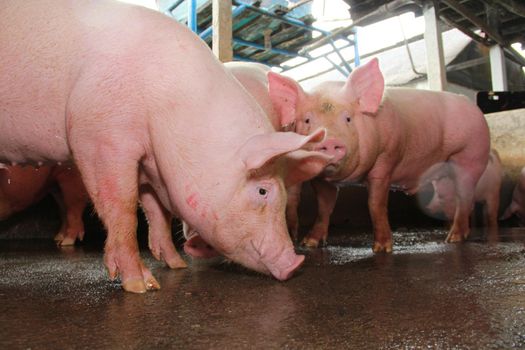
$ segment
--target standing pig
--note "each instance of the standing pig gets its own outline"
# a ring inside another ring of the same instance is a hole
[[[506,219],[510,217],[515,214],[519,219],[521,224],[525,226],[525,166],[521,170],[520,176],[515,187],[513,191],[511,204],[509,206],[505,211],[501,219]]]
[[[88,201],[88,196],[76,167],[69,165],[42,166],[37,168],[29,166],[4,166],[0,167],[0,220],[4,220],[16,213],[23,211],[33,204],[39,201],[50,192],[54,195],[60,210],[62,222],[61,228],[55,239],[60,246],[73,245],[77,239],[82,240],[84,233],[84,227],[82,219],[82,215]],[[52,190],[57,184],[59,188],[59,192]]]
[[[500,191],[503,173],[502,168],[501,161],[496,150],[492,149],[489,155],[489,160],[487,166],[476,185],[475,189],[474,198],[475,203],[484,203],[484,215],[485,225],[490,229],[495,231],[498,227],[498,215]],[[428,204],[427,208],[433,215],[442,212],[448,220],[452,221],[456,210],[456,206],[454,182],[450,176],[445,176],[431,182],[434,188],[434,196]]]
[[[268,80],[267,75],[270,70],[268,66],[262,64],[250,62],[228,62],[224,64],[227,69],[242,85],[246,90],[255,100],[264,111],[268,119],[276,131],[290,130],[294,121],[291,119],[283,119],[280,114],[276,111],[270,98],[268,90]],[[207,258],[217,256],[217,252],[210,245],[203,241],[199,234],[185,223],[183,223],[183,231],[184,235],[187,240],[184,245],[185,252],[189,255],[200,258]],[[286,221],[292,237],[296,238],[297,232],[297,208],[298,200],[294,199],[294,195],[300,187],[300,184],[288,188],[287,214]],[[169,245],[171,242],[165,242]]]
[[[167,236],[170,216],[176,213],[202,234],[204,240],[225,256],[250,268],[285,281],[302,263],[305,257],[296,255],[286,229],[284,214],[285,196],[284,184],[317,175],[327,163],[324,156],[302,149],[325,138],[322,129],[308,136],[275,132],[261,109],[214,56],[204,42],[182,25],[155,11],[114,1],[60,0],[7,0],[2,3],[0,18],[3,28],[0,34],[0,129],[0,160],[20,163],[74,160],[97,212],[108,232],[105,249],[105,263],[112,279],[120,275],[124,290],[138,292],[161,288],[140,258],[136,236],[137,218],[136,214],[137,202],[141,200],[150,224],[150,235],[161,241]]]
[[[431,180],[446,169],[451,169],[455,183],[457,204],[453,224],[446,240],[450,242],[460,241],[469,235],[469,216],[473,200],[474,188],[487,163],[490,143],[487,124],[481,111],[464,97],[450,93],[408,89],[384,89],[384,79],[379,69],[377,58],[367,64],[355,69],[345,82],[323,82],[308,94],[295,82],[275,73],[269,73],[270,95],[277,110],[282,114],[296,120],[296,132],[307,134],[319,126],[327,127],[328,132],[327,139],[316,149],[334,156],[333,162],[323,172],[322,179],[315,184],[319,199],[319,214],[316,224],[304,241],[306,245],[316,247],[320,240],[325,241],[328,233],[329,217],[333,209],[337,194],[336,185],[354,182],[366,182],[369,191],[368,204],[374,231],[374,252],[392,251],[392,238],[387,213],[388,192],[391,186],[412,195],[423,182]]]

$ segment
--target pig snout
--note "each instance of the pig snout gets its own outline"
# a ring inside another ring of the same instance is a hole
[[[282,254],[277,261],[273,264],[268,264],[267,267],[272,275],[277,279],[281,281],[284,281],[290,278],[299,267],[303,264],[305,257],[302,255],[296,255],[293,249],[288,252]]]
[[[333,157],[332,162],[336,163],[340,161],[345,157],[347,152],[346,147],[342,142],[335,138],[331,138],[324,141],[317,145],[313,150],[324,153],[329,156]]]

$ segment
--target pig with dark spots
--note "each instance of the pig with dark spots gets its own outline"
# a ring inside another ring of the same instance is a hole
[[[276,133],[260,107],[214,56],[204,42],[187,28],[164,15],[144,8],[112,1],[35,0],[23,1],[7,0],[0,9],[2,55],[0,59],[0,160],[8,162],[75,161],[97,212],[108,232],[104,259],[111,278],[119,276],[125,290],[138,293],[161,287],[140,258],[136,236],[137,221],[136,210],[140,200],[148,218],[155,251],[163,248],[171,215],[177,215],[201,233],[203,239],[228,258],[257,271],[286,280],[302,264],[304,257],[295,254],[284,220],[285,197],[284,183],[301,179],[305,167],[312,163],[324,167],[328,161],[322,154],[304,150],[324,138],[324,130],[305,136],[294,133]]]
[[[319,200],[319,213],[315,225],[303,242],[307,246],[316,247],[320,241],[325,241],[328,234],[329,217],[334,207],[337,194],[336,185],[357,182],[366,183],[369,192],[368,203],[374,231],[374,252],[392,252],[392,236],[387,213],[388,192],[391,187],[403,190],[409,194],[415,193],[422,184],[430,181],[443,171],[435,165],[443,163],[450,170],[456,189],[456,207],[453,223],[446,240],[450,242],[459,242],[469,235],[469,216],[474,197],[474,188],[486,166],[490,147],[488,127],[481,111],[464,97],[450,93],[398,88],[385,89],[383,77],[379,69],[377,58],[368,63],[354,70],[345,82],[323,82],[307,93],[294,81],[278,74],[269,73],[269,93],[278,112],[295,120],[297,133],[306,134],[319,127],[324,127],[328,130],[327,139],[315,148],[332,156],[333,160],[314,184]]]
[[[60,246],[74,245],[77,239],[81,241],[84,235],[84,228],[82,216],[89,199],[79,173],[74,165],[59,165],[34,167],[30,166],[13,166],[1,165],[0,170],[0,220],[4,220],[16,213],[21,212],[42,199],[49,193],[53,194],[59,208],[62,222],[60,230],[54,238]]]
[[[487,166],[476,185],[475,189],[474,198],[475,203],[483,204],[484,208],[484,225],[494,232],[498,227],[498,214],[500,195],[500,190],[502,181],[503,173],[501,161],[496,150],[492,149],[489,155],[489,160]],[[456,210],[456,198],[453,178],[446,176],[431,181],[434,189],[434,194],[431,200],[426,207],[431,214],[443,213],[447,220],[452,221]]]
[[[507,219],[514,215],[519,219],[522,226],[525,226],[525,166],[521,170],[520,176],[517,181],[516,185],[513,191],[511,204],[507,208],[502,216],[502,219]]]

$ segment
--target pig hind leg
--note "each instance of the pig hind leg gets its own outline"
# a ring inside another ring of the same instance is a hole
[[[451,228],[445,241],[450,243],[459,242],[467,238],[470,232],[469,222],[469,218],[473,208],[474,202],[474,193],[476,185],[487,164],[488,150],[485,157],[481,156],[474,160],[465,160],[460,156],[450,157],[453,164],[453,176],[456,193],[456,208]]]
[[[67,169],[57,174],[57,181],[61,191],[59,194],[54,194],[61,211],[62,223],[62,227],[60,233],[54,238],[60,246],[74,245],[77,238],[82,242],[84,235],[84,227],[82,215],[87,205],[89,199],[81,179],[80,175],[76,169]]]
[[[153,190],[150,186],[142,186],[140,193],[140,200],[149,225],[148,238],[148,245],[154,257],[158,260],[164,260],[169,267],[173,269],[182,268],[186,268],[187,264],[178,253],[173,243],[171,234],[172,222],[172,216],[161,204]]]

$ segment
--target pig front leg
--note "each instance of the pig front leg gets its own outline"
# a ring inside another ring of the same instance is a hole
[[[391,229],[389,224],[387,208],[388,206],[388,198],[390,186],[390,177],[374,177],[368,176],[368,205],[373,227],[374,237],[373,253],[377,253],[381,252],[392,253],[392,236]]]
[[[178,253],[173,243],[171,232],[172,224],[172,215],[161,204],[153,190],[150,186],[142,186],[140,193],[140,201],[149,225],[148,232],[148,243],[150,250],[155,258],[160,261],[164,260],[171,269],[186,268],[187,264]]]
[[[298,184],[292,186],[287,189],[287,197],[286,214],[286,218],[288,230],[292,239],[294,243],[297,243],[298,239],[299,222],[298,213],[298,207],[300,202],[301,190],[302,184]]]
[[[322,179],[315,179],[311,182],[317,197],[318,205],[318,214],[313,227],[305,238],[303,239],[302,244],[307,247],[312,248],[316,248],[319,244],[320,240],[324,246],[327,240],[330,217],[334,209],[337,198],[338,191],[337,187]]]
[[[141,260],[136,236],[137,224],[138,183],[138,164],[142,155],[139,150],[134,150],[130,144],[103,135],[101,131],[88,133],[88,135],[97,135],[98,142],[96,146],[87,143],[83,135],[76,136],[72,127],[71,146],[75,161],[82,175],[87,190],[92,200],[98,215],[106,227],[107,235],[104,260],[111,279],[115,279],[120,275],[122,286],[127,292],[142,293],[160,288],[159,284]]]

